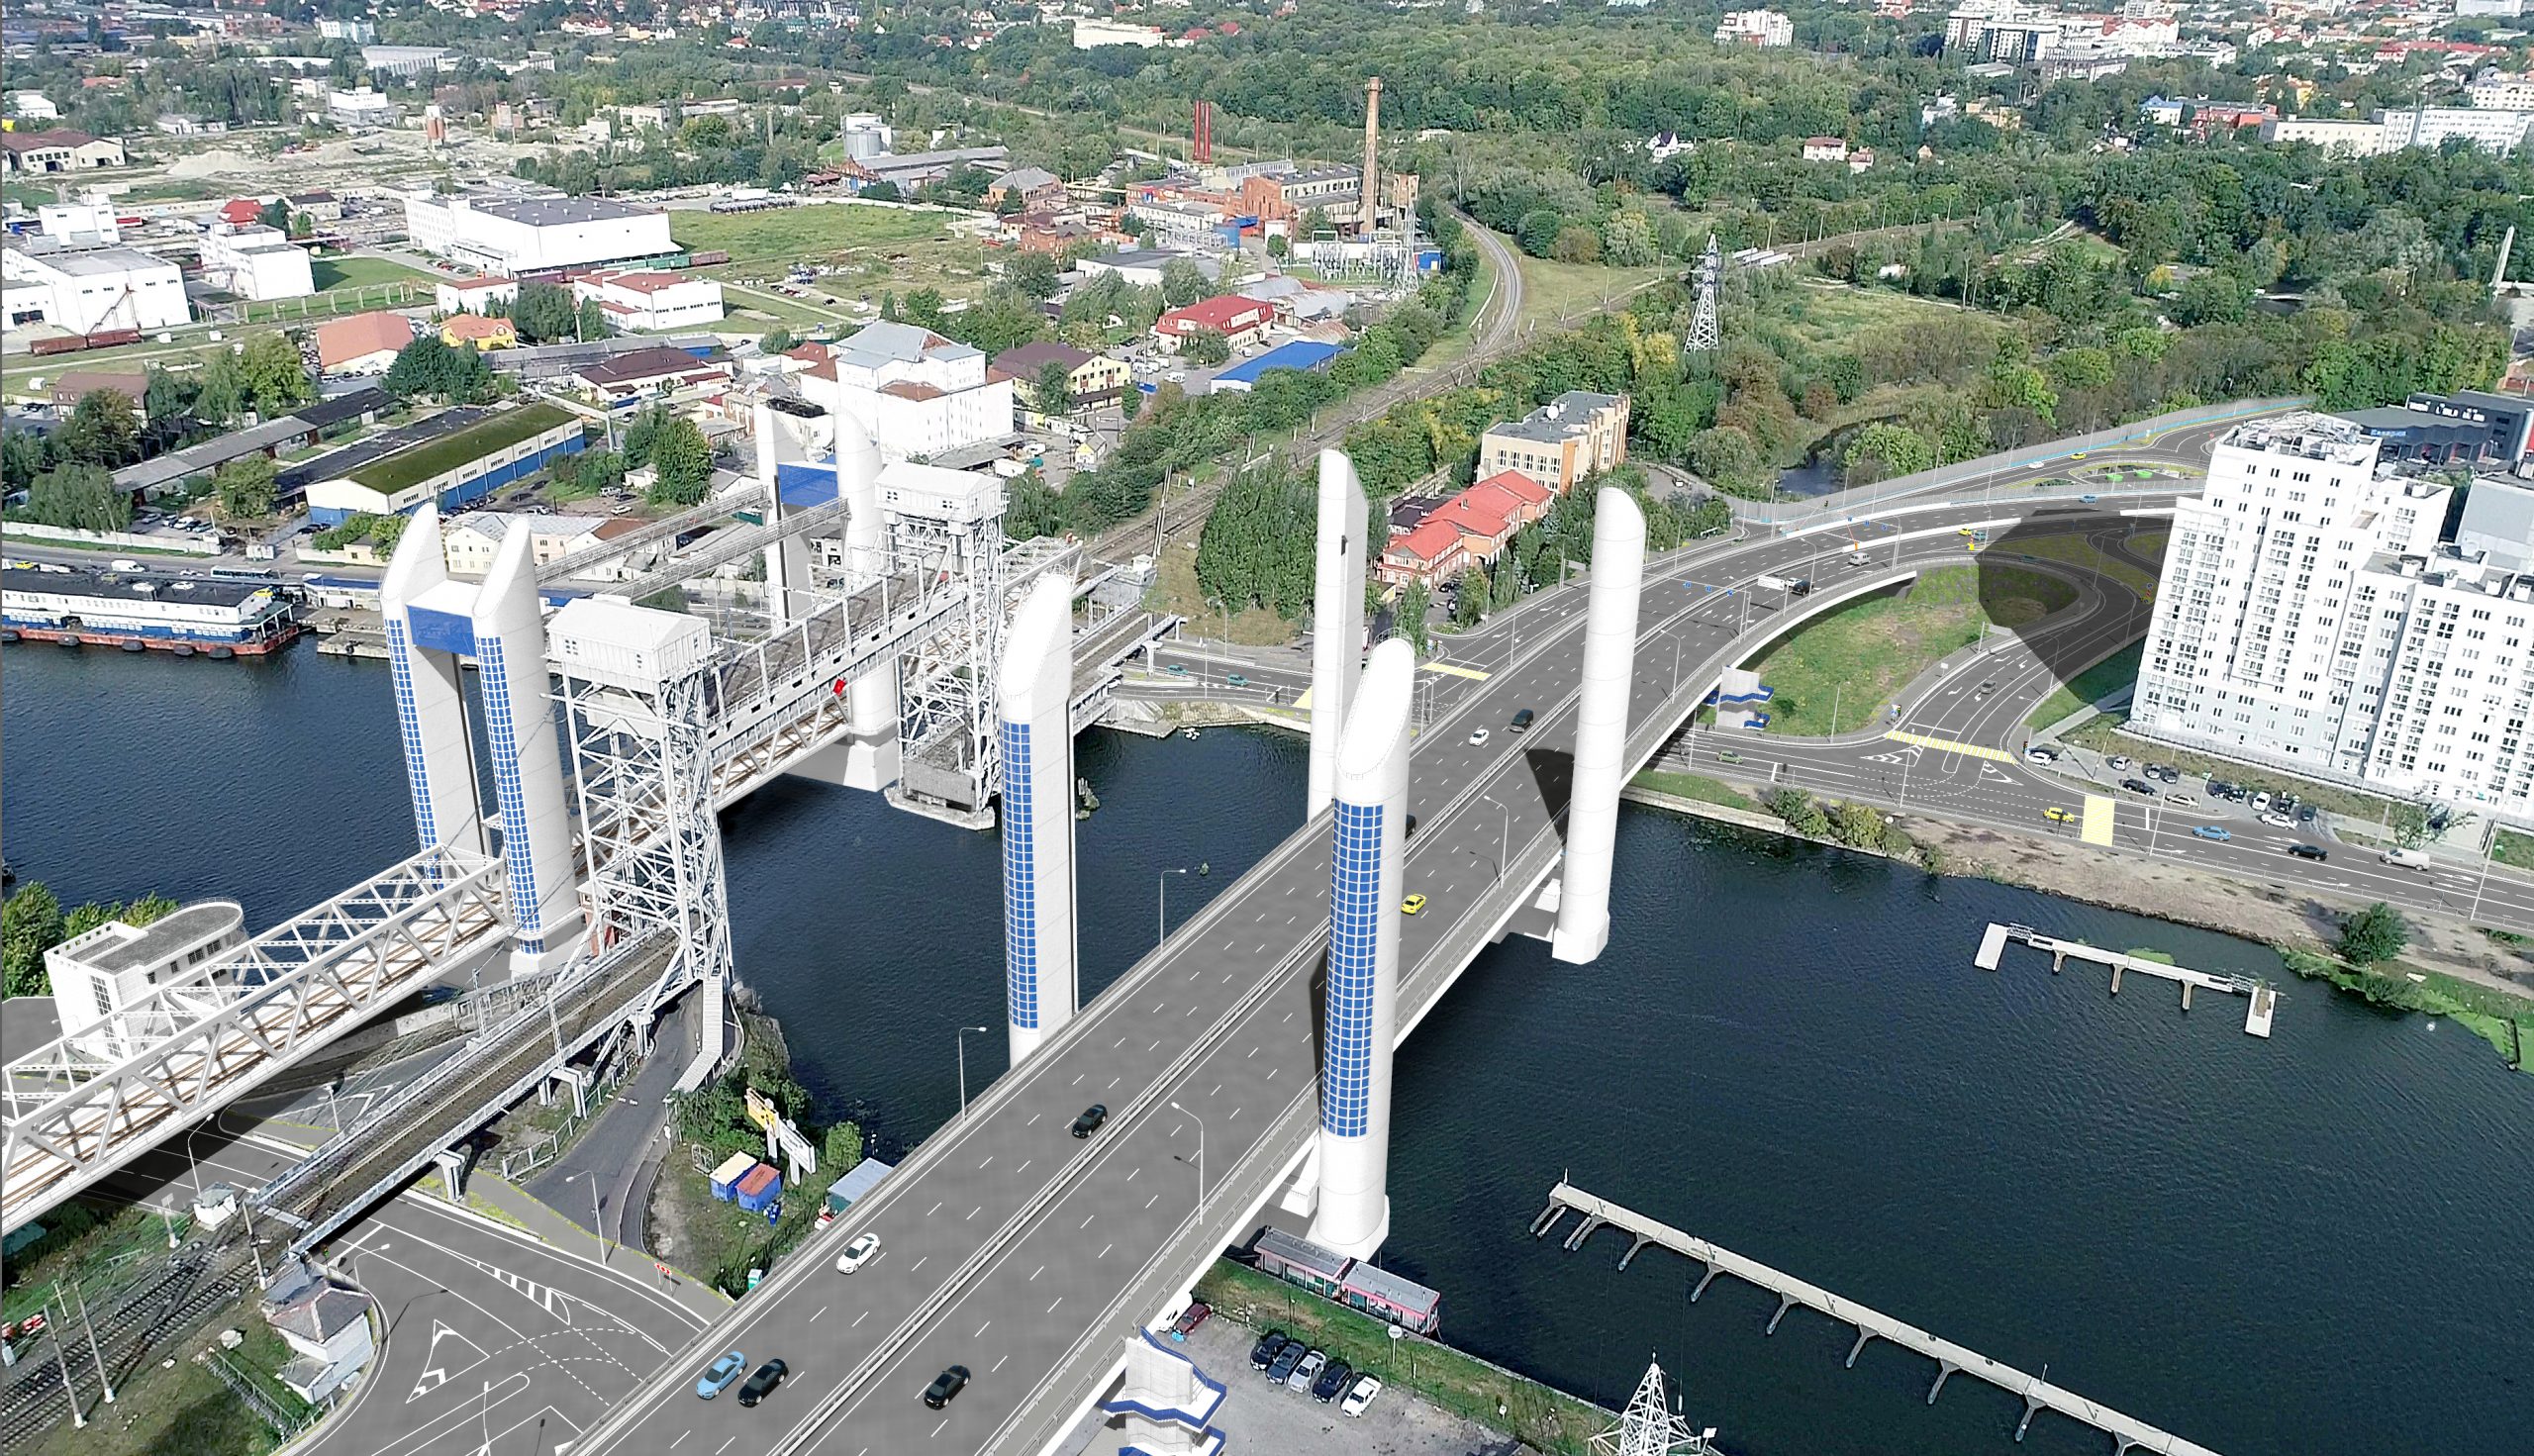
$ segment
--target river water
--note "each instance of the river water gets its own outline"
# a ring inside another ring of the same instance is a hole
[[[2186,1018],[2160,985],[2108,998],[2103,980],[2015,953],[1996,976],[1969,966],[1983,922],[2007,919],[2111,947],[2161,947],[2189,965],[2278,974],[2265,948],[1979,881],[1936,879],[1883,862],[1634,810],[1623,817],[1611,948],[1592,967],[1560,966],[1527,940],[1488,952],[1408,1044],[1398,1062],[1390,1266],[1440,1289],[1452,1342],[1608,1405],[1622,1402],[1651,1351],[1680,1379],[1691,1414],[1736,1453],[2007,1452],[2018,1401],[1962,1376],[1925,1407],[1932,1366],[1881,1343],[1843,1370],[1849,1333],[1802,1310],[1764,1338],[1772,1298],[1722,1279],[1692,1307],[1693,1268],[1658,1250],[1615,1272],[1624,1239],[1608,1231],[1574,1255],[1526,1228],[1562,1173],[1582,1186],[2073,1389],[2232,1456],[2340,1451],[2497,1454],[2534,1450],[2534,1082],[2460,1029],[2291,983],[2271,1041],[2243,1036],[2240,1001],[2207,997]],[[0,657],[0,849],[66,899],[232,895],[258,925],[319,900],[412,847],[385,668],[293,650],[273,662],[225,664],[15,647]],[[1001,1018],[998,841],[891,812],[871,797],[785,782],[725,817],[738,970],[784,1022],[803,1076],[829,1108],[858,1112],[892,1155],[945,1119],[957,1103],[954,1027]],[[1298,823],[1305,753],[1296,739],[1218,729],[1193,742],[1090,734],[1078,755],[1104,806],[1081,829],[1085,983],[1097,991],[1152,944],[1156,872],[1204,862],[1212,873],[1168,879],[1175,925]],[[2020,1450],[2100,1453],[2104,1436],[2044,1415]],[[967,1038],[972,1090],[1003,1069],[1000,1032]]]

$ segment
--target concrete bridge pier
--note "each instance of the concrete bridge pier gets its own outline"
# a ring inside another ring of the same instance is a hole
[[[1567,1251],[1576,1251],[1607,1221],[1598,1215],[1587,1215],[1583,1222],[1568,1236],[1563,1245]]]
[[[817,421],[791,411],[816,411],[819,407],[787,401],[791,409],[779,413],[770,401],[760,400],[753,409],[756,478],[767,497],[765,520],[770,524],[779,523],[797,512],[783,497],[779,465],[807,463],[809,441],[815,436]],[[768,617],[777,628],[791,625],[807,613],[811,583],[808,539],[797,534],[772,542],[764,551]]]
[[[441,1175],[444,1195],[452,1205],[462,1203],[464,1177],[470,1161],[466,1150],[462,1147],[443,1149],[435,1154],[434,1160]]]
[[[2111,967],[2110,974],[2110,993],[2115,996],[2119,993],[2122,974],[2122,967],[2115,962]]]
[[[1368,502],[1350,458],[1340,450],[1322,449],[1318,458],[1314,643],[1307,819],[1326,809],[1334,797],[1341,733],[1357,689],[1364,632],[1363,609]]]
[[[1933,1406],[1944,1384],[1951,1374],[1956,1372],[1959,1367],[1950,1361],[1940,1359],[1938,1373],[1926,1399],[1926,1405]]]
[[[2024,1398],[2024,1408],[2012,1438],[2018,1443],[2022,1443],[2034,1414],[2041,1408],[2041,1404],[2028,1393]]]
[[[1690,1294],[1690,1302],[1695,1304],[1718,1275],[1722,1272],[1718,1266],[1711,1263],[1706,1265],[1706,1272]]]
[[[2064,970],[2065,958],[2065,951],[2053,949],[2052,954],[2052,963],[2051,970],[2054,975],[2060,974]]]
[[[1874,1337],[1872,1331],[1861,1327],[1844,1363],[1844,1368],[1852,1369],[1863,1349]]]
[[[1004,896],[1010,1063],[1016,1067],[1069,1019],[1078,1007],[1073,732],[1068,710],[1073,678],[1070,573],[1052,572],[1036,582],[1013,620],[1001,668],[998,699],[1004,772],[1003,805]]]
[[[1564,1204],[1551,1202],[1531,1223],[1531,1234],[1536,1239],[1542,1237],[1562,1219],[1568,1210]]]
[[[1616,1266],[1619,1271],[1623,1272],[1642,1249],[1655,1241],[1650,1236],[1637,1235]]]
[[[1619,798],[1627,776],[1626,733],[1647,532],[1642,511],[1625,491],[1604,487],[1597,496],[1592,571],[1587,608],[1568,827],[1556,924],[1550,945],[1555,959],[1572,964],[1590,963],[1605,949],[1608,936],[1608,906]]]
[[[2186,980],[2181,983],[2181,1006],[2183,1011],[2187,1013],[2191,1008],[2193,985],[2190,981]]]

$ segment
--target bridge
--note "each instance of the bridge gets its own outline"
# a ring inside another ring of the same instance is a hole
[[[988,1090],[606,1422],[575,1444],[575,1453],[671,1447],[703,1416],[683,1387],[702,1362],[732,1346],[792,1361],[789,1383],[809,1405],[770,1445],[776,1451],[890,1451],[942,1441],[959,1450],[1035,1454],[1066,1435],[1086,1402],[1119,1371],[1124,1334],[1177,1303],[1210,1259],[1259,1223],[1308,1208],[1326,1028],[1319,988],[1328,920],[1330,816],[1318,814]],[[1429,899],[1423,915],[1400,919],[1397,1034],[1411,1032],[1484,947],[1510,933],[1545,934],[1552,917],[1540,894],[1565,850],[1585,592],[1543,592],[1457,659],[1416,744],[1409,806],[1418,826],[1406,847],[1406,886]],[[1824,542],[1804,533],[1689,548],[1649,566],[1643,580],[1621,769],[1641,768],[1696,711],[1726,670],[1800,619],[1964,555],[1961,527],[2011,522],[2028,506],[1893,502],[1898,529],[1876,537],[1876,569],[1804,598],[1752,597],[1752,579],[1816,559]],[[836,1320],[829,1247],[867,1228],[882,1234],[884,1255],[853,1278],[850,1321]],[[976,1370],[978,1379],[944,1416],[907,1399],[950,1362]],[[1109,1125],[1086,1146],[1063,1131],[1073,1113],[1094,1100],[1112,1108]],[[2171,491],[2102,501],[2103,511],[2154,505]],[[1189,1175],[1202,1125],[1205,1187]],[[1506,728],[1523,707],[1536,714],[1527,735]]]

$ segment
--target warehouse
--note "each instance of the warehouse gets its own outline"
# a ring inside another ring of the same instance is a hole
[[[207,280],[239,297],[258,301],[305,297],[315,292],[310,254],[278,229],[260,225],[235,226],[224,224],[214,227],[202,240],[201,256]]]
[[[596,197],[510,198],[448,197],[417,192],[406,198],[407,229],[412,243],[423,250],[493,274],[514,277],[553,275],[565,270],[666,257],[677,251],[665,213]]]
[[[321,526],[338,526],[352,515],[403,515],[435,499],[442,511],[451,511],[536,472],[556,456],[579,452],[585,443],[579,418],[555,406],[538,403],[496,412],[464,426],[353,466],[344,474],[311,483],[306,490],[311,521]]]
[[[720,322],[724,316],[722,285],[715,280],[656,270],[600,270],[574,277],[571,287],[576,300],[596,301],[619,330],[660,330]]]
[[[12,247],[0,253],[0,282],[5,282],[5,314],[0,317],[7,330],[44,323],[78,336],[116,330],[153,331],[181,326],[191,321],[180,270],[175,263],[137,249],[118,246],[38,253]]]

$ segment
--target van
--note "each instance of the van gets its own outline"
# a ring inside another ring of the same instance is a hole
[[[1526,732],[1534,720],[1534,712],[1527,707],[1516,712],[1512,717],[1510,724],[1511,729],[1516,733]]]
[[[2381,853],[2382,862],[2389,865],[2425,872],[2430,863],[2429,857],[2417,850],[2398,847],[2388,847]]]

